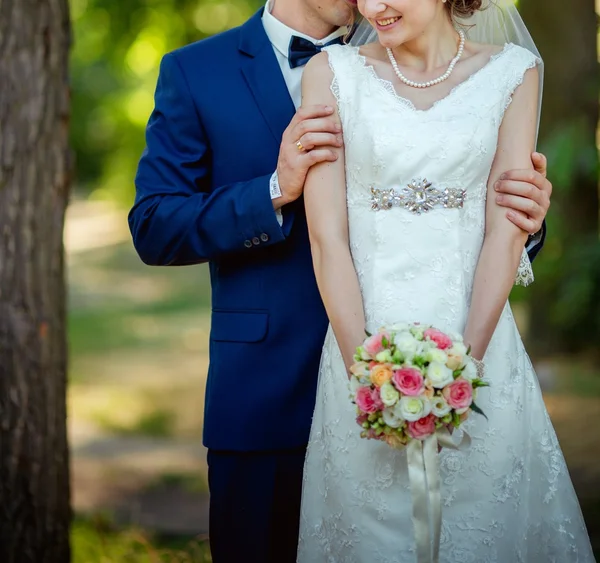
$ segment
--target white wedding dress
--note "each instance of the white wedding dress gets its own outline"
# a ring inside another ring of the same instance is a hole
[[[391,84],[379,78],[355,47],[337,46],[327,48],[345,139],[347,198],[351,250],[362,293],[369,331],[394,323],[419,321],[462,334],[466,322],[475,271],[484,235],[486,185],[495,153],[499,128],[514,91],[521,83],[526,71],[536,65],[536,58],[527,50],[509,43],[489,63],[427,110],[420,110],[397,94]],[[582,514],[534,372],[507,303],[485,357],[489,387],[479,391],[478,402],[490,421],[474,414],[465,425],[473,440],[467,452],[443,450],[441,456],[443,518],[440,563],[588,563],[594,560]],[[323,348],[316,405],[305,467],[298,561],[302,563],[412,563],[416,561],[412,512],[405,453],[393,450],[381,442],[361,439],[354,406],[349,400],[348,379],[336,340],[330,327]],[[437,206],[421,216],[395,204],[389,209],[372,210],[372,190],[402,189],[415,180],[426,178],[436,189],[467,190],[463,208]]]

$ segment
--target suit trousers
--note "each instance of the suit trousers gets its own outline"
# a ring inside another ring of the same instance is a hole
[[[210,501],[209,537],[213,563],[296,563],[301,502],[302,480],[306,446],[291,450],[280,450],[264,452],[244,452],[208,450]]]

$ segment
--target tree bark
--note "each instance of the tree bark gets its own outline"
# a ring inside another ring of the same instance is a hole
[[[71,171],[68,137],[69,106],[68,63],[70,44],[68,0],[0,0],[0,560],[4,563],[67,563],[70,559],[69,537],[70,511],[69,464],[66,425],[66,335],[64,266],[62,235]]]

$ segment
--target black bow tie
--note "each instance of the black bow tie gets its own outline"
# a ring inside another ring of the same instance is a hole
[[[331,45],[342,44],[343,40],[341,36],[333,40],[322,46],[319,46],[304,38],[293,35],[291,38],[289,47],[288,56],[289,65],[292,69],[297,67],[306,65],[311,58],[320,52],[325,47]]]

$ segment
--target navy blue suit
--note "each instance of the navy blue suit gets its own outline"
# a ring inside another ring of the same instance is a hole
[[[328,322],[315,281],[302,199],[283,208],[283,226],[278,225],[269,192],[269,180],[276,167],[281,138],[295,111],[271,45],[261,24],[262,9],[243,26],[172,52],[163,58],[155,98],[155,107],[147,128],[147,147],[140,162],[136,182],[137,195],[129,220],[135,246],[143,261],[152,265],[185,265],[209,262],[212,291],[212,322],[203,443],[209,448],[209,477],[211,492],[211,544],[214,562],[295,562],[303,458],[311,423],[321,349]]]
[[[314,406],[319,362],[327,321],[314,276],[302,199],[283,208],[283,227],[278,224],[270,197],[269,179],[276,168],[282,134],[296,111],[261,21],[262,10],[241,27],[185,47],[163,57],[155,98],[155,107],[147,128],[147,147],[141,159],[136,180],[136,200],[128,218],[135,246],[144,263],[155,265],[182,265],[209,262],[212,291],[212,318],[203,443],[209,448],[209,477],[211,492],[210,536],[214,562],[244,561],[261,563],[295,561],[303,460]]]

